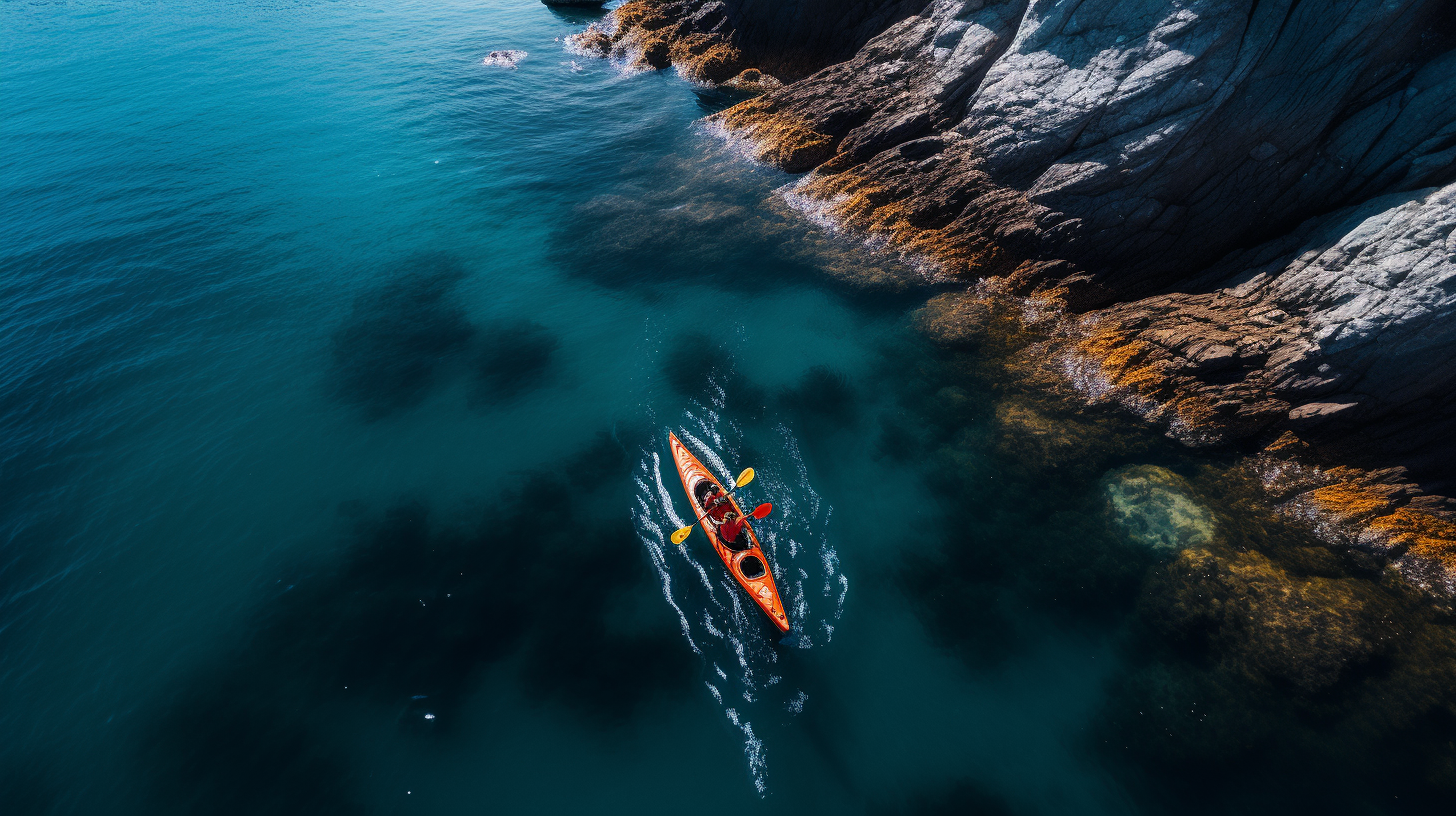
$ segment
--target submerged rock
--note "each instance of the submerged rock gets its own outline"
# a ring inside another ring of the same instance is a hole
[[[1205,546],[1211,543],[1216,533],[1216,524],[1212,513],[1192,496],[1192,486],[1180,476],[1164,468],[1151,465],[1137,465],[1118,469],[1105,476],[1102,483],[1107,500],[1108,516],[1116,528],[1132,541],[1161,554],[1169,555],[1188,548]]]
[[[1224,667],[1248,678],[1282,681],[1307,694],[1334,686],[1345,674],[1385,649],[1398,628],[1381,604],[1376,587],[1360,579],[1294,575],[1259,552],[1229,553],[1195,547],[1180,554],[1154,584],[1146,612],[1157,627],[1173,639],[1196,637],[1210,643]]]
[[[527,52],[520,50],[499,50],[490,52],[481,63],[486,66],[506,68],[512,70],[516,69],[519,62],[528,56]]]

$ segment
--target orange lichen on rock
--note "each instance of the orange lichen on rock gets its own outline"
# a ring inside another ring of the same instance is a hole
[[[1407,506],[1371,520],[1369,527],[1374,531],[1384,536],[1393,545],[1405,547],[1408,555],[1437,561],[1448,570],[1456,571],[1456,522]]]
[[[1339,466],[1322,469],[1306,459],[1315,450],[1287,431],[1252,461],[1267,495],[1285,515],[1313,523],[1316,535],[1331,546],[1355,548],[1385,557],[1408,581],[1442,599],[1456,598],[1456,502],[1440,496],[1428,495],[1407,478],[1404,468],[1373,470]]]
[[[613,11],[606,20],[572,36],[571,43],[577,47],[600,55],[618,58],[639,69],[662,69],[674,64],[691,80],[710,84],[725,83],[743,75],[747,67],[742,52],[722,30],[704,30],[694,27],[694,20],[680,18],[682,8],[649,0],[631,0]],[[753,82],[743,81],[743,88],[772,87],[761,75]]]
[[[1288,359],[1298,359],[1296,351],[1307,346],[1302,323],[1277,310],[1276,305],[1227,293],[1161,295],[1104,308],[1085,318],[1078,338],[1065,346],[1094,395],[1106,390],[1146,418],[1167,422],[1170,434],[1188,443],[1200,445],[1254,435],[1289,416],[1290,405],[1278,392],[1279,379],[1264,364],[1280,349]],[[1095,281],[1081,285],[1087,297],[1097,298]],[[1066,280],[1076,280],[1086,275],[1072,275]]]
[[[907,175],[897,154],[886,153],[865,164],[841,156],[841,134],[825,133],[815,122],[803,117],[786,94],[774,93],[743,102],[711,117],[712,121],[752,144],[754,159],[793,173],[815,171],[794,187],[794,195],[813,203],[822,215],[841,225],[872,237],[874,242],[934,266],[942,274],[975,280],[994,276],[1011,278],[1028,263],[1027,248],[997,236],[1030,234],[1035,221],[1027,216],[1032,207],[1020,192],[993,184],[970,152],[960,145],[933,159],[917,173]],[[949,200],[925,195],[927,190],[942,189],[942,180],[955,188]],[[1017,290],[1028,294],[1039,279],[1033,274],[1024,286]]]
[[[817,131],[806,121],[796,117],[775,113],[773,107],[759,97],[741,103],[715,116],[714,120],[753,143],[757,160],[787,169],[807,169],[816,165],[833,153],[835,141],[829,136]]]
[[[1163,378],[1156,365],[1146,363],[1154,349],[1152,345],[1136,338],[1136,332],[1098,325],[1076,344],[1076,351],[1096,361],[1109,382],[1115,386],[1133,389],[1143,396],[1150,396],[1162,384]]]
[[[1343,520],[1352,521],[1363,521],[1391,510],[1395,505],[1388,485],[1364,483],[1351,478],[1355,472],[1347,468],[1335,468],[1327,473],[1340,481],[1312,490],[1306,495],[1309,500],[1322,510]]]
[[[1310,446],[1292,432],[1284,431],[1275,441],[1264,447],[1265,453],[1281,453],[1307,450]]]
[[[671,42],[669,53],[670,61],[681,69],[686,76],[697,81],[715,83],[724,82],[740,74],[744,69],[742,65],[743,56],[741,51],[723,38],[694,33]]]
[[[826,214],[852,228],[885,238],[896,249],[932,261],[946,274],[967,278],[978,278],[1009,273],[1020,262],[979,231],[954,221],[939,227],[922,225],[905,197],[854,170],[812,177],[799,187],[799,193],[827,202]]]

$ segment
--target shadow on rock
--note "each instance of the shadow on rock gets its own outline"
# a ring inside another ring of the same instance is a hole
[[[515,491],[458,523],[440,522],[423,502],[405,501],[376,512],[353,503],[340,509],[354,528],[341,561],[330,569],[283,581],[237,652],[223,663],[202,671],[163,701],[144,740],[143,762],[161,775],[156,779],[159,803],[185,811],[298,813],[349,812],[346,749],[333,741],[334,721],[342,710],[395,722],[412,738],[447,741],[482,670],[508,659],[529,699],[564,707],[600,729],[624,727],[647,702],[683,691],[690,683],[694,665],[675,634],[674,621],[654,600],[653,577],[630,522],[622,517],[629,464],[621,446],[605,434],[561,469],[524,475]]]
[[[561,341],[543,326],[527,320],[488,327],[480,332],[480,347],[472,363],[475,382],[469,398],[470,406],[478,408],[495,406],[512,402],[531,390],[541,386],[550,376],[552,363]]]
[[[379,420],[421,403],[436,384],[441,366],[465,351],[474,333],[463,308],[452,301],[453,290],[465,273],[461,263],[447,255],[431,254],[412,257],[392,279],[358,298],[349,317],[333,335],[333,391],[339,400],[357,407],[367,421]]]
[[[563,3],[546,3],[547,9],[557,18],[565,22],[575,25],[583,25],[599,20],[609,12],[601,6],[605,4],[590,5],[586,3],[573,4]]]

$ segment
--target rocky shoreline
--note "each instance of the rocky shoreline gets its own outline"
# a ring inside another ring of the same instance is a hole
[[[631,0],[576,39],[579,47],[644,68],[675,66],[689,79],[759,93],[712,118],[714,123],[747,140],[756,159],[805,176],[793,192],[836,223],[932,265],[944,276],[983,284],[931,301],[924,321],[944,341],[986,330],[973,317],[997,310],[1036,317],[1016,331],[1042,385],[1090,400],[1118,402],[1190,445],[1230,445],[1246,451],[1277,506],[1310,522],[1329,543],[1381,554],[1408,578],[1437,596],[1456,598],[1456,503],[1437,494],[1451,491],[1456,450],[1456,150],[1456,11],[1438,2],[1354,3],[1339,16],[1295,3],[966,0],[763,3],[752,0]]]

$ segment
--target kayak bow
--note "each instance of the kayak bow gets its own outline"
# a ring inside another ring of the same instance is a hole
[[[746,548],[736,550],[725,545],[717,536],[717,524],[705,515],[699,523],[730,574],[781,632],[789,632],[790,625],[765,556],[751,527],[747,522],[748,517],[730,494],[729,499],[733,508],[746,523],[742,534],[746,539]],[[670,432],[669,441],[674,461],[696,517],[704,512],[700,497],[708,484],[716,484],[722,490],[722,483]]]

